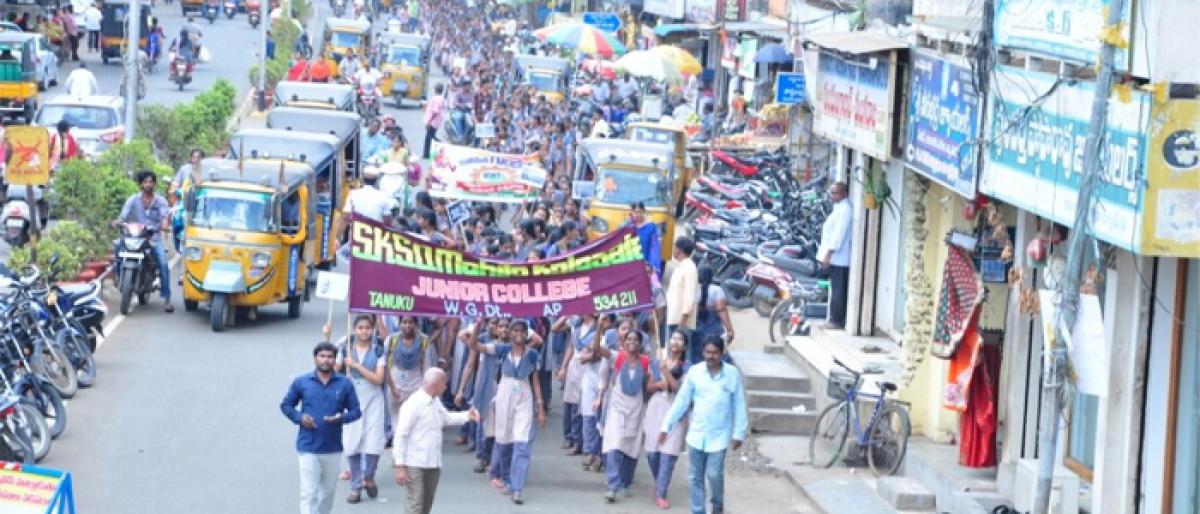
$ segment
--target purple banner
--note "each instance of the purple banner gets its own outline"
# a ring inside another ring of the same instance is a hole
[[[497,261],[433,244],[417,236],[392,230],[372,220],[356,216],[351,222],[351,250],[349,307],[351,311],[401,315],[438,316],[534,317],[615,312],[651,308],[653,304],[649,278],[635,230],[626,227],[566,255],[536,262]]]

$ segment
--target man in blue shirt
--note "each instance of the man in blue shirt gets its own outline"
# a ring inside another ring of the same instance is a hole
[[[735,451],[740,448],[748,430],[748,416],[742,377],[737,367],[724,365],[724,342],[718,335],[706,340],[703,349],[705,366],[693,366],[687,371],[682,385],[663,423],[659,437],[659,444],[665,443],[669,433],[691,407],[692,411],[686,437],[689,456],[690,508],[694,514],[705,514],[705,478],[712,491],[711,498],[712,514],[723,513],[723,470],[726,451],[731,445]]]
[[[374,158],[386,152],[391,145],[391,142],[387,135],[381,131],[381,122],[377,119],[373,119],[368,125],[367,129],[361,136],[361,154],[364,161],[370,161]]]
[[[332,372],[337,350],[330,342],[324,341],[314,347],[315,371],[295,378],[280,405],[283,414],[300,427],[297,434],[296,447],[299,457],[301,491],[300,514],[329,514],[331,510],[341,460],[343,424],[354,422],[361,417],[360,406],[352,384],[346,377]]]

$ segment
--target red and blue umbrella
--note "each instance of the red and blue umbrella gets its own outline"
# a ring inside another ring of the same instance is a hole
[[[548,42],[567,48],[574,48],[586,54],[611,57],[625,53],[626,49],[615,37],[590,25],[579,23],[567,23],[543,28],[534,32],[535,36]]]

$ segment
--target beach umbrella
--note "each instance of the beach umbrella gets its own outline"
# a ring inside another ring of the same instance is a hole
[[[677,66],[669,59],[665,58],[664,54],[651,50],[638,50],[625,55],[615,62],[615,67],[620,71],[628,72],[633,76],[656,79],[678,84],[683,82],[682,74]]]
[[[677,46],[671,45],[661,45],[653,48],[653,51],[661,54],[675,65],[680,72],[684,74],[695,75],[700,73],[703,69],[701,63],[689,52]]]
[[[776,43],[772,43],[764,46],[757,51],[754,60],[757,63],[789,63],[794,60],[793,56],[782,46]]]
[[[623,44],[613,36],[590,25],[579,23],[567,23],[544,28],[534,32],[535,36],[547,42],[563,47],[576,49],[586,54],[598,55],[606,57],[623,54],[626,50]]]

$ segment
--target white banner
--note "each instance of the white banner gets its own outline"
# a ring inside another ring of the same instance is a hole
[[[645,0],[643,6],[644,11],[650,13],[670,18],[684,18],[684,0]]]

